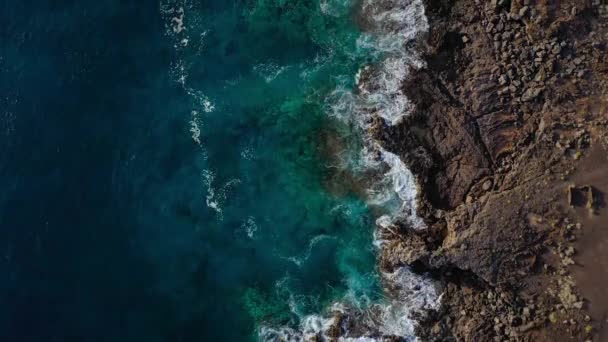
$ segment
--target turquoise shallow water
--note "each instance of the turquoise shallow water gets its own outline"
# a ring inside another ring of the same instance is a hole
[[[356,160],[363,146],[360,128],[355,123],[328,115],[351,112],[339,96],[351,93],[359,67],[380,57],[365,48],[356,22],[356,5],[347,0],[172,0],[36,1],[0,1],[0,198],[0,286],[0,341],[255,341],[259,327],[297,326],[304,315],[322,312],[336,300],[363,307],[382,297],[372,234],[377,216],[366,204],[363,173],[352,172],[344,161]],[[393,165],[385,187],[395,209],[403,207],[395,188],[407,192],[411,184]],[[405,316],[398,310],[397,322]]]
[[[317,1],[250,1],[216,5],[169,2],[163,5],[168,34],[174,41],[177,56],[173,63],[173,77],[191,96],[192,111],[190,121],[193,143],[201,147],[192,167],[202,178],[191,182],[199,191],[192,201],[181,204],[184,217],[203,244],[199,252],[205,254],[205,281],[200,286],[215,291],[205,311],[217,310],[225,314],[218,323],[237,322],[244,334],[252,334],[259,325],[296,325],[300,317],[321,311],[331,302],[347,296],[363,304],[379,295],[372,239],[373,220],[365,203],[345,184],[340,184],[339,155],[346,148],[339,143],[351,141],[355,132],[327,115],[327,97],[339,84],[352,87],[355,73],[363,61],[364,54],[357,51],[356,41],[360,34],[353,22],[354,10],[346,3],[334,3],[331,14]]]

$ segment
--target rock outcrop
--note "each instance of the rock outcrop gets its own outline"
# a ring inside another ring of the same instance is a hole
[[[427,5],[431,31],[424,38],[426,67],[414,72],[402,88],[416,108],[413,114],[396,127],[378,127],[374,132],[387,149],[399,155],[419,179],[422,190],[419,213],[430,228],[424,232],[413,232],[402,226],[402,237],[390,242],[392,247],[382,258],[383,268],[409,264],[434,274],[443,282],[446,291],[442,311],[430,314],[420,332],[426,340],[501,341],[508,340],[553,341],[557,335],[583,341],[591,337],[593,322],[589,322],[568,271],[573,253],[568,246],[578,235],[568,202],[567,179],[589,146],[600,145],[607,133],[608,107],[608,25],[596,3],[589,1],[528,1],[428,0]]]

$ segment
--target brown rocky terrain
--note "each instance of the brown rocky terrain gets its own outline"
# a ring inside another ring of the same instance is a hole
[[[382,266],[387,269],[407,263],[435,275],[442,284],[444,292],[442,308],[424,317],[419,333],[424,341],[607,341],[608,296],[603,286],[608,280],[608,232],[604,194],[608,189],[608,25],[606,6],[600,1],[500,0],[427,0],[426,8],[431,30],[422,42],[426,67],[413,73],[402,88],[416,106],[416,112],[396,127],[378,127],[373,132],[388,150],[398,154],[418,177],[421,186],[420,213],[430,228],[424,231],[402,229],[381,258]]]

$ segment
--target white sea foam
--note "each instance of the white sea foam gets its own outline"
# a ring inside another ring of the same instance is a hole
[[[172,62],[171,69],[171,74],[176,81],[183,86],[186,91],[195,101],[203,112],[209,113],[215,110],[215,105],[205,94],[188,86],[188,80],[190,68],[190,64],[185,56],[192,50],[196,51],[196,55],[199,55],[205,45],[205,39],[209,30],[202,30],[200,26],[202,25],[197,16],[187,17],[187,13],[192,7],[191,0],[161,0],[161,13],[165,20],[166,33],[174,42],[174,46],[177,56],[176,60]],[[190,35],[197,35],[193,39]]]
[[[360,125],[362,122],[358,116],[359,104],[359,98],[349,89],[345,85],[340,85],[333,90],[332,90],[326,99],[326,111],[328,115],[348,124],[353,124]]]
[[[409,337],[413,340],[415,326],[411,318],[411,314],[415,311],[433,309],[437,309],[439,304],[439,297],[432,281],[427,278],[414,274],[406,267],[400,267],[392,273],[386,273],[382,275],[385,280],[389,289],[390,299],[389,303],[381,306],[379,318],[381,323],[379,326],[379,331],[386,335],[391,335]]]
[[[185,30],[184,21],[184,9],[183,7],[179,7],[175,12],[175,16],[172,17],[170,23],[171,21],[171,26],[174,33],[177,34],[181,33]]]
[[[305,262],[309,259],[315,246],[322,241],[327,240],[335,239],[335,237],[328,235],[322,234],[314,237],[310,240],[304,253],[299,256],[282,257],[282,258],[291,262],[300,267]]]
[[[362,35],[358,42],[360,46],[370,48],[374,51],[381,53],[394,53],[398,55],[403,55],[405,45],[409,42],[414,40],[420,33],[428,30],[428,23],[425,14],[423,1],[419,0],[364,0],[362,3],[362,12],[368,23],[371,27],[366,34]],[[411,55],[415,51],[406,51]]]
[[[383,56],[384,60],[380,65],[376,66],[374,72],[370,73],[364,83],[358,82],[360,92],[364,104],[377,115],[381,117],[390,125],[398,124],[404,116],[409,114],[412,109],[412,103],[402,94],[401,87],[411,68],[419,68],[423,66],[423,62],[418,56],[415,50],[407,47],[408,43],[412,41],[423,32],[428,31],[428,23],[426,18],[422,1],[418,0],[365,0],[362,4],[362,10],[371,27],[368,33],[361,36],[358,41],[359,46],[370,50]]]
[[[255,235],[259,228],[253,216],[250,216],[242,223],[241,228],[247,235],[250,239],[253,239]]]
[[[216,192],[213,184],[215,177],[214,173],[209,170],[204,170],[202,173],[203,180],[203,184],[205,185],[207,190],[206,203],[208,207],[216,211],[220,215],[222,215],[221,207],[219,203],[219,199],[216,198]]]
[[[363,135],[363,146],[359,160],[344,163],[361,173],[373,175],[374,181],[368,192],[369,203],[387,211],[376,221],[375,245],[383,249],[382,231],[401,221],[414,228],[424,228],[423,222],[416,216],[417,190],[414,177],[397,155],[385,150],[366,133],[373,116],[381,117],[389,125],[399,124],[412,110],[412,104],[401,92],[402,84],[412,68],[421,68],[423,63],[414,50],[406,46],[428,28],[422,0],[363,0],[360,5],[369,30],[358,41],[358,47],[378,56],[381,62],[362,68],[356,75],[357,93],[348,88],[345,82],[331,93],[327,100],[328,114],[358,129]],[[337,341],[360,342],[383,341],[382,335],[397,335],[413,341],[415,322],[411,319],[411,312],[435,307],[440,300],[431,281],[424,277],[414,274],[405,266],[389,274],[380,274],[388,290],[386,301],[369,305],[368,299],[357,298],[351,290],[342,301],[333,304],[327,315],[301,316],[298,302],[302,299],[290,293],[289,304],[292,312],[301,318],[299,328],[279,327],[261,327],[259,334],[261,341],[303,341],[315,335],[323,336],[327,341],[327,330],[337,322],[331,313],[340,312],[350,315],[368,330],[361,336],[351,336],[349,331]],[[187,15],[191,0],[161,0],[161,11],[165,18],[167,34],[175,40],[174,46],[179,57],[187,50],[202,53],[207,30],[197,35],[196,19]],[[173,77],[194,100],[190,130],[193,140],[206,152],[201,142],[202,113],[212,113],[217,108],[213,100],[188,86],[189,66],[186,58],[180,57],[171,64]],[[213,171],[205,170],[202,175],[206,191],[206,205],[217,212],[220,219],[229,190],[238,184],[240,180],[230,180],[218,189]],[[346,15],[351,0],[320,0],[321,11],[326,15],[335,16]],[[262,65],[256,71],[270,83],[286,69],[275,65]],[[318,57],[309,68],[302,68],[302,78],[317,70],[333,56],[329,53]],[[309,258],[315,244],[322,238],[311,240],[304,254],[293,258],[293,262],[299,265]],[[242,224],[247,236],[253,239],[258,228],[253,218],[249,218]],[[357,300],[363,300],[366,305],[358,305]],[[248,158],[248,152],[243,157]]]
[[[375,180],[368,190],[368,200],[371,205],[384,208],[388,212],[377,220],[377,225],[382,229],[399,222],[403,222],[416,229],[424,228],[424,223],[416,216],[417,204],[417,187],[415,178],[398,156],[384,149],[367,133],[374,116],[382,118],[387,125],[396,125],[413,111],[413,106],[402,90],[403,83],[413,68],[422,68],[424,64],[415,51],[407,44],[429,29],[421,0],[363,0],[362,5],[363,18],[367,18],[370,30],[359,39],[359,45],[381,54],[381,62],[361,68],[355,76],[358,92],[353,92],[341,84],[327,98],[328,114],[359,129],[363,134],[363,147],[355,168],[356,172],[369,175]],[[349,161],[349,166],[354,163]]]
[[[314,337],[321,337],[324,342],[332,340],[328,335],[329,330],[337,324],[337,314],[345,315],[357,320],[358,328],[367,327],[367,331],[361,336],[353,332],[346,330],[344,334],[338,338],[338,341],[351,342],[359,341],[374,342],[386,341],[383,336],[402,336],[408,341],[416,341],[414,334],[415,325],[410,316],[415,312],[421,310],[437,309],[440,302],[435,287],[429,279],[414,274],[406,267],[401,267],[391,273],[383,273],[382,277],[387,286],[389,292],[385,301],[361,308],[357,308],[344,303],[336,302],[328,309],[328,315],[313,314],[302,317],[297,328],[284,327],[276,328],[264,326],[259,331],[259,340],[271,342],[282,341],[297,342],[310,340]],[[342,329],[347,329],[343,324]]]
[[[210,170],[203,170],[202,175],[203,185],[205,186],[207,194],[206,197],[206,205],[217,213],[220,220],[223,219],[223,206],[227,200],[229,192],[236,186],[242,182],[238,179],[230,179],[219,188],[215,188],[215,181],[216,175]]]
[[[392,125],[398,124],[404,116],[409,114],[412,110],[413,106],[400,89],[404,80],[409,73],[410,65],[407,61],[400,57],[391,57],[384,60],[376,72],[372,73],[364,83],[359,83],[360,96],[368,110],[383,118],[386,122]]]
[[[386,213],[377,219],[374,244],[379,248],[384,248],[383,231],[401,222],[414,229],[425,229],[424,222],[417,215],[417,205],[418,191],[415,177],[398,156],[384,149],[368,132],[374,117],[381,117],[387,125],[398,125],[413,109],[413,105],[402,92],[403,83],[412,69],[424,67],[424,63],[408,44],[428,29],[422,0],[363,0],[362,5],[363,18],[369,21],[369,31],[358,40],[359,48],[369,50],[379,58],[380,62],[362,68],[355,76],[357,92],[352,91],[346,86],[349,82],[341,82],[327,97],[327,114],[359,130],[362,134],[363,146],[357,161],[347,160],[345,166],[372,179],[367,198],[369,205],[383,209]],[[258,333],[262,341],[304,341],[318,335],[324,340],[330,340],[326,333],[336,322],[333,313],[342,312],[357,321],[357,325],[364,328],[365,333],[353,336],[347,331],[338,341],[367,342],[384,340],[383,336],[400,336],[409,341],[417,341],[414,332],[416,322],[411,317],[415,311],[437,308],[440,300],[433,282],[427,277],[415,274],[404,265],[391,273],[382,273],[381,278],[387,290],[387,296],[383,302],[360,306],[353,305],[353,298],[344,298],[343,302],[335,303],[326,315],[313,315],[301,318],[298,329],[287,327],[276,328],[262,327]],[[321,10],[328,15],[333,15],[329,0],[321,2]]]
[[[191,127],[190,126],[190,131],[192,134],[192,139],[198,144],[196,145],[202,146],[200,139],[201,133],[201,132],[198,121],[198,112],[194,110],[191,113],[191,119],[190,123]]]
[[[204,94],[203,92],[193,89],[189,87],[185,87],[187,94],[191,96],[194,101],[195,105],[200,108],[203,112],[208,113],[215,111],[216,107],[209,97]]]
[[[166,34],[175,42],[174,46],[177,56],[176,60],[171,63],[171,74],[174,80],[179,83],[193,100],[196,107],[192,110],[210,113],[215,110],[215,105],[211,99],[200,91],[192,88],[188,83],[190,64],[185,57],[190,48],[195,49],[199,55],[204,45],[204,40],[208,33],[208,30],[200,30],[201,23],[193,16],[188,21],[186,17],[187,12],[192,6],[189,0],[163,0],[161,3],[161,13],[165,19]],[[193,40],[191,36],[198,30],[203,32],[198,35],[198,39]],[[189,30],[189,25],[194,25],[193,30]],[[194,46],[190,43],[195,42]]]
[[[243,159],[250,161],[257,159],[257,157],[256,152],[254,147],[250,146],[251,147],[246,147],[242,150],[240,154]]]
[[[265,63],[256,65],[253,69],[253,71],[264,79],[266,83],[270,83],[276,79],[277,77],[290,68],[290,66],[281,66],[275,63]]]
[[[217,109],[214,101],[201,91],[194,88],[189,81],[189,74],[192,62],[189,60],[192,55],[199,56],[203,51],[208,30],[202,29],[205,24],[200,19],[198,15],[187,15],[192,12],[194,6],[191,0],[161,0],[160,10],[165,22],[165,32],[174,42],[173,46],[177,57],[171,64],[171,76],[184,90],[190,97],[192,102],[191,117],[189,121],[189,132],[192,139],[200,148],[200,159],[207,160],[208,153],[202,139],[204,124],[204,114],[213,113]],[[215,188],[215,174],[209,170],[203,170],[202,175],[202,182],[206,192],[206,205],[217,213],[219,220],[223,217],[222,207],[226,203],[229,190],[238,184],[240,180],[230,180],[219,188]],[[250,226],[251,236],[254,232]]]
[[[349,9],[352,5],[352,0],[320,0],[320,6],[321,12],[326,15],[337,17],[347,14]]]
[[[424,222],[417,215],[417,184],[414,176],[398,156],[379,147],[380,156],[382,161],[388,168],[381,181],[376,183],[381,188],[372,190],[371,203],[381,206],[385,206],[391,202],[395,202],[395,207],[391,213],[378,218],[376,222],[379,227],[384,228],[394,224],[399,221],[407,223],[411,228],[420,229],[424,228]]]

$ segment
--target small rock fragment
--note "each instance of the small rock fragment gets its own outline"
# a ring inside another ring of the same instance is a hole
[[[542,88],[528,88],[530,89],[526,90],[522,96],[522,101],[527,102],[531,101],[539,96],[542,91]]]
[[[549,314],[549,319],[552,323],[556,323],[558,321],[557,314],[554,312],[553,312]]]
[[[519,11],[519,15],[520,17],[524,17],[527,13],[529,8],[528,6],[523,6]]]
[[[574,265],[575,263],[572,258],[568,257],[567,257],[562,260],[562,264],[565,266]]]
[[[491,190],[490,189],[492,186],[492,182],[491,180],[487,180],[483,183],[482,188],[485,191]]]

